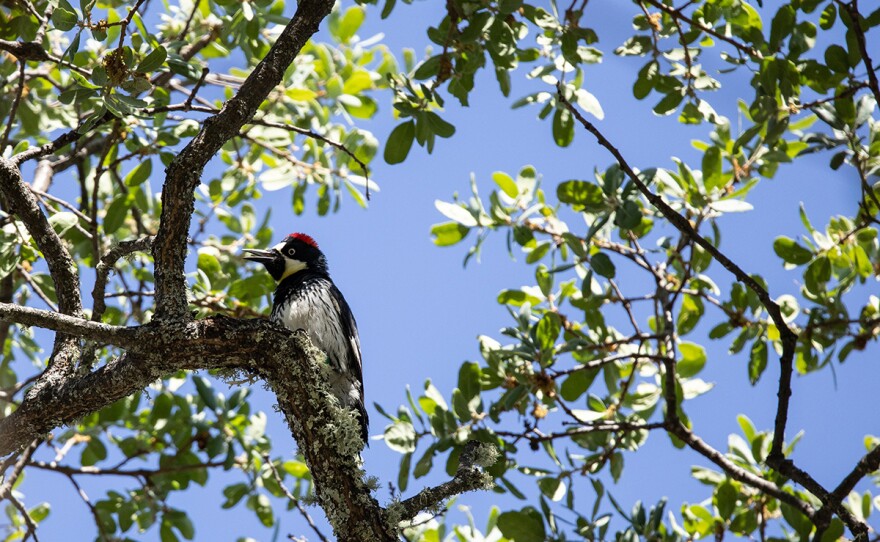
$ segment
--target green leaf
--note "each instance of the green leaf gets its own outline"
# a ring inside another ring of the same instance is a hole
[[[751,384],[755,385],[766,368],[768,359],[768,354],[766,342],[760,338],[753,345],[750,352],[750,356],[748,370],[749,379]]]
[[[192,379],[198,394],[207,407],[216,411],[217,405],[216,397],[210,384],[205,378],[198,376],[193,376]]]
[[[557,198],[562,202],[570,205],[582,207],[586,210],[592,212],[598,212],[604,209],[606,205],[604,193],[598,185],[580,180],[568,180],[557,185]]]
[[[243,497],[249,493],[249,486],[244,483],[237,483],[228,486],[223,489],[223,495],[227,498],[221,505],[222,509],[227,509],[231,508],[240,502]]]
[[[718,485],[715,490],[713,496],[713,503],[717,509],[721,519],[726,520],[732,516],[735,509],[738,496],[738,492],[735,486],[728,480],[727,480]]]
[[[553,501],[556,502],[560,501],[565,496],[567,488],[565,483],[562,479],[548,476],[538,480],[538,485],[542,493],[547,497]]]
[[[698,297],[687,294],[683,295],[681,310],[676,321],[676,325],[679,335],[683,336],[692,331],[704,314],[704,306],[702,300]]]
[[[470,401],[471,399],[479,396],[481,391],[481,385],[480,381],[481,375],[481,371],[479,365],[473,362],[464,362],[460,368],[458,378],[458,387],[466,400]]]
[[[77,215],[71,212],[64,211],[53,214],[48,221],[58,235],[63,236],[65,232],[74,227],[78,221]]]
[[[492,179],[507,196],[511,198],[517,198],[519,191],[515,182],[512,177],[505,173],[500,171],[497,171],[492,174]]]
[[[129,208],[129,202],[126,195],[120,194],[114,199],[106,209],[104,219],[102,225],[105,233],[112,234],[116,232],[123,224],[128,214]]]
[[[448,222],[444,223],[436,224],[431,227],[431,233],[434,237],[434,243],[438,246],[450,246],[458,243],[466,237],[470,229],[456,222]]]
[[[406,158],[413,144],[415,133],[415,123],[411,120],[396,126],[389,136],[384,152],[384,159],[389,164],[397,164],[403,162]]]
[[[635,229],[641,224],[642,216],[641,207],[635,201],[627,200],[619,207],[617,209],[615,214],[614,223],[621,228],[626,229]]]
[[[521,290],[504,290],[497,296],[497,302],[503,305],[522,306],[523,304],[528,303],[533,306],[538,304],[541,302],[540,298],[529,294]]]
[[[587,391],[598,374],[599,369],[579,369],[569,375],[563,382],[560,388],[560,392],[563,398],[567,401],[575,401]]]
[[[794,8],[790,4],[785,4],[778,10],[771,23],[771,29],[769,41],[770,48],[775,51],[779,49],[784,39],[793,32],[796,19],[796,13]]]
[[[707,192],[722,185],[722,161],[721,150],[717,147],[713,146],[708,148],[703,155],[702,164],[703,182]]]
[[[777,255],[787,263],[797,265],[802,265],[811,261],[813,257],[813,253],[792,239],[784,236],[780,236],[775,239],[773,244],[773,248]]]
[[[52,22],[57,30],[68,31],[72,29],[77,25],[79,18],[72,8],[68,9],[59,5],[52,14]]]
[[[152,169],[152,163],[150,159],[147,159],[136,166],[125,178],[124,182],[129,187],[134,187],[138,186],[144,182],[150,177]]]
[[[42,503],[30,509],[28,512],[32,520],[36,523],[40,523],[49,515],[50,511],[50,507],[49,503]]]
[[[416,436],[415,429],[410,422],[399,421],[385,428],[384,439],[387,446],[393,450],[403,454],[415,452]]]
[[[572,114],[566,109],[558,108],[554,114],[552,125],[552,133],[554,141],[559,147],[566,147],[570,145],[574,137],[574,120]]]
[[[824,285],[831,279],[831,263],[827,256],[822,255],[814,259],[807,267],[804,273],[805,286],[808,291],[813,293],[818,294],[824,291]]]
[[[161,45],[154,49],[143,59],[139,62],[134,71],[142,73],[149,73],[161,67],[164,63],[167,57],[167,50]]]
[[[828,67],[839,73],[847,73],[849,70],[849,59],[847,51],[841,46],[837,44],[833,44],[827,48],[824,54],[825,61]]]
[[[682,358],[678,363],[676,369],[680,377],[687,378],[694,376],[700,372],[706,364],[707,358],[705,349],[700,345],[689,342],[682,342],[679,346],[679,350],[681,354]]]
[[[599,252],[591,257],[590,264],[591,268],[599,275],[611,279],[615,277],[616,271],[615,267],[609,256],[602,252]]]
[[[412,457],[412,453],[406,453],[401,460],[397,483],[399,491],[404,492],[408,486],[410,468]]]
[[[432,132],[438,136],[444,138],[448,138],[455,134],[455,127],[451,124],[444,120],[435,113],[430,111],[425,113],[425,117]]]
[[[538,340],[538,345],[542,352],[550,353],[554,350],[556,341],[561,331],[561,322],[559,316],[555,313],[547,312],[538,323],[536,327],[536,336]]]
[[[355,34],[365,20],[365,12],[363,8],[359,6],[352,6],[346,10],[339,23],[335,37],[342,43],[347,43]]]
[[[503,536],[513,542],[544,542],[546,538],[546,533],[542,517],[538,511],[532,507],[527,507],[519,511],[511,511],[500,514],[497,521],[497,525]]]
[[[197,268],[202,271],[210,277],[218,276],[223,272],[217,256],[216,248],[212,247],[204,247],[198,250]]]
[[[274,518],[271,503],[266,495],[262,494],[257,495],[251,495],[248,499],[247,504],[248,508],[254,511],[262,524],[267,527],[270,527],[274,525]]]
[[[819,23],[821,29],[826,30],[830,29],[834,24],[836,20],[837,14],[836,7],[834,2],[829,2],[825,9],[822,12],[820,16]]]

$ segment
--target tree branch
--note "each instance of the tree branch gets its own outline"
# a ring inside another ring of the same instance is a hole
[[[146,336],[145,331],[151,331],[146,327],[136,328],[115,326],[45,310],[22,306],[16,304],[0,302],[0,319],[28,326],[35,326],[96,341],[97,342],[131,349],[134,351],[149,350],[149,345],[140,343]]]
[[[96,278],[92,293],[93,301],[93,308],[91,320],[95,322],[100,322],[106,308],[105,297],[105,291],[109,273],[114,269],[115,264],[120,258],[132,253],[149,250],[154,239],[153,235],[138,239],[129,241],[122,241],[105,254],[103,256],[96,267]]]
[[[874,96],[877,103],[880,104],[880,85],[870,56],[868,52],[865,31],[862,27],[861,22],[862,18],[859,11],[858,4],[858,0],[851,0],[848,4],[840,0],[836,0],[841,9],[845,9],[852,20],[853,28],[860,54],[859,56],[862,60],[866,68],[869,82],[869,86]]]
[[[648,4],[676,19],[684,21],[703,32],[731,45],[739,51],[752,57],[759,60],[764,58],[760,51],[737,41],[703,24],[699,23],[681,12],[681,10],[667,5],[657,0],[643,0]]]
[[[389,507],[389,513],[399,514],[399,519],[403,521],[412,519],[421,511],[433,508],[454,496],[467,492],[492,487],[492,477],[484,472],[478,467],[493,463],[497,453],[494,448],[488,453],[490,457],[485,457],[486,452],[483,447],[488,446],[472,440],[467,443],[460,456],[459,466],[453,479],[434,487],[424,489],[414,496]]]
[[[237,94],[226,103],[220,112],[204,121],[201,130],[168,167],[162,194],[162,212],[160,225],[153,248],[156,288],[156,317],[161,319],[182,320],[189,318],[186,299],[186,282],[184,271],[187,247],[186,240],[194,208],[194,190],[198,185],[205,166],[223,144],[238,134],[242,126],[252,119],[260,104],[281,81],[285,71],[311,36],[317,31],[320,23],[330,12],[334,2],[330,0],[302,0],[292,18],[268,52],[243,83]]]
[[[784,320],[779,306],[770,296],[766,289],[696,231],[689,221],[678,213],[657,195],[650,191],[615,146],[566,99],[560,88],[558,98],[588,132],[593,134],[601,146],[612,154],[622,169],[643,195],[679,231],[708,252],[718,262],[755,293],[779,330],[783,350],[780,359],[780,375],[777,395],[778,401],[773,439],[770,453],[766,459],[768,466],[803,486],[838,514],[857,538],[867,535],[867,526],[846,510],[840,503],[831,501],[829,492],[805,471],[797,467],[792,460],[785,457],[783,451],[785,426],[787,422],[794,354],[798,336]],[[675,414],[670,418],[670,431],[683,440],[691,447],[724,468],[732,476],[745,482],[745,479],[737,478],[723,465],[724,461],[737,468],[722,455],[686,429]],[[748,475],[752,482],[747,482],[775,497],[796,506],[813,521],[815,513],[808,504],[782,491],[773,484],[739,469],[738,475]],[[668,404],[673,413],[677,403],[673,402]],[[676,393],[672,390],[673,401]],[[776,493],[769,492],[775,487]]]

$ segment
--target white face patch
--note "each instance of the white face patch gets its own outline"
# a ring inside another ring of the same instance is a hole
[[[283,250],[286,243],[282,242],[272,247],[272,249],[281,253],[285,261],[285,269],[279,280],[280,281],[302,270],[307,268],[306,263],[293,258]]]
[[[299,260],[292,259],[286,256],[285,257],[285,269],[282,275],[280,281],[302,270],[307,268],[307,264]]]

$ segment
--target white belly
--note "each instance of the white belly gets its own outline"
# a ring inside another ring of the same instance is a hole
[[[334,300],[327,290],[320,288],[313,288],[308,291],[306,295],[291,301],[273,312],[272,318],[291,330],[303,329],[307,332],[312,342],[328,355],[328,361],[337,372],[345,362],[348,340],[344,337]]]

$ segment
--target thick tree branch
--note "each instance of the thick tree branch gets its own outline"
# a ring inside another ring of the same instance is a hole
[[[69,424],[122,398],[138,392],[153,382],[182,370],[221,369],[246,372],[264,379],[271,387],[312,474],[319,503],[325,511],[339,541],[397,541],[397,521],[408,519],[422,508],[434,506],[455,493],[486,487],[486,476],[475,466],[492,454],[462,455],[462,466],[454,479],[386,511],[380,507],[363,478],[359,456],[362,444],[355,414],[339,405],[327,388],[325,355],[313,346],[304,333],[292,333],[266,320],[245,320],[217,317],[183,324],[159,325],[151,324],[137,328],[118,328],[81,320],[76,323],[76,329],[83,331],[109,330],[134,336],[137,347],[150,354],[128,353],[81,377],[73,377],[29,396],[15,412],[0,421],[0,457],[12,453],[60,425]],[[40,322],[55,324],[68,319],[51,319],[42,313]]]
[[[146,327],[138,328],[133,328],[109,325],[59,313],[22,306],[15,304],[0,302],[0,319],[9,322],[13,322],[27,326],[35,326],[70,335],[74,335],[98,342],[135,350],[144,349],[149,349],[149,345],[141,342],[146,339],[147,332],[153,333],[151,329]]]
[[[66,248],[41,210],[35,197],[23,180],[17,164],[12,161],[0,158],[0,191],[5,198],[7,210],[20,218],[33,238],[45,259],[55,287],[60,312],[75,318],[79,318],[83,315],[80,293],[80,285],[77,267]],[[62,381],[72,372],[79,352],[78,341],[75,337],[58,334],[55,339],[48,369],[41,376],[30,392],[33,393]]]
[[[311,36],[317,31],[320,23],[330,12],[334,2],[330,0],[301,0],[296,12],[262,61],[258,64],[244,82],[236,95],[227,102],[219,113],[205,120],[201,130],[168,167],[162,194],[162,208],[161,223],[153,248],[155,263],[156,295],[156,318],[182,320],[189,317],[186,300],[186,284],[184,269],[187,247],[186,240],[194,208],[194,190],[199,184],[204,167],[225,142],[238,135],[242,127],[252,118],[260,105],[268,95],[281,81],[285,71]]]
[[[0,158],[0,189],[6,198],[9,212],[19,216],[32,236],[45,258],[56,289],[60,312],[74,316],[82,316],[82,308],[79,290],[79,278],[76,265],[60,239],[41,210],[36,199],[22,179],[18,166],[6,159]]]
[[[41,43],[36,42],[26,42],[12,41],[0,39],[0,50],[6,51],[14,55],[21,61],[47,61],[51,59]]]

